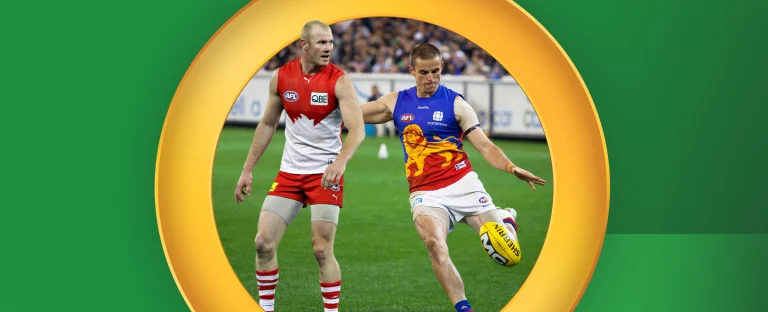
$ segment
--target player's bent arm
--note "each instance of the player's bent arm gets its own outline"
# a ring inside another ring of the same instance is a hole
[[[275,70],[269,84],[269,94],[264,113],[257,126],[255,131],[254,136],[242,173],[245,174],[250,174],[272,139],[278,124],[283,108],[281,98],[277,91],[277,78],[278,80],[277,70]]]
[[[465,136],[479,153],[485,158],[487,162],[497,169],[512,172],[515,166],[507,157],[502,150],[491,141],[485,134],[480,127],[476,113],[468,103],[462,97],[457,97],[454,104],[454,109],[456,118],[463,131]]]
[[[479,127],[477,127],[467,134],[466,137],[480,154],[485,158],[487,162],[495,168],[512,173],[512,171],[516,166],[508,158],[501,149],[492,142]]]
[[[357,96],[355,92],[354,87],[346,75],[339,78],[336,82],[335,91],[342,117],[343,122],[348,131],[348,134],[343,143],[340,151],[335,161],[341,161],[344,165],[349,161],[365,137],[365,132],[362,112],[357,100]]]
[[[392,92],[374,101],[365,103],[361,106],[364,122],[368,124],[378,124],[385,123],[392,120],[392,108],[397,99],[398,93]]]

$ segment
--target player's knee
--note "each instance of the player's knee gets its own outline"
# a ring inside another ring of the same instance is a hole
[[[322,265],[329,261],[329,260],[332,256],[327,244],[314,244],[313,249],[314,255],[318,263],[318,264]]]
[[[262,235],[257,235],[255,239],[255,246],[257,253],[258,257],[263,259],[270,258],[274,257],[275,251],[275,244],[264,239]]]
[[[428,238],[425,240],[425,244],[433,261],[440,263],[445,263],[448,259],[448,248],[446,242],[442,240],[435,238]]]

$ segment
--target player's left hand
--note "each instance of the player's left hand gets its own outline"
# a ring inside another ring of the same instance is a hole
[[[326,190],[331,188],[333,184],[339,184],[345,170],[345,165],[339,161],[335,161],[327,167],[325,172],[322,177],[321,186]]]
[[[534,184],[543,185],[547,183],[546,181],[541,178],[534,175],[528,171],[519,167],[514,167],[511,172],[519,179],[529,184],[532,189],[536,190]]]

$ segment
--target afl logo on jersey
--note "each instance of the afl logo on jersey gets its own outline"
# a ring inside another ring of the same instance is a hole
[[[290,102],[294,102],[298,100],[299,96],[297,92],[290,90],[285,92],[284,91],[283,97],[286,101]]]
[[[413,114],[407,113],[400,116],[400,121],[405,122],[411,122],[415,120],[415,116]]]
[[[490,200],[486,197],[484,196],[480,198],[479,201],[480,203],[484,204],[488,202]]]

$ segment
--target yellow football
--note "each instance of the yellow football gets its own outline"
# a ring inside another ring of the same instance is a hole
[[[514,266],[520,262],[521,256],[521,250],[518,242],[512,239],[504,225],[494,222],[487,222],[482,225],[479,233],[482,246],[487,254],[497,263],[504,266]]]

